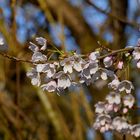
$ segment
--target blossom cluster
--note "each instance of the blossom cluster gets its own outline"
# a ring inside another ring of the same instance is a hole
[[[47,50],[47,40],[41,37],[36,38],[37,45],[31,42],[29,48],[33,53],[31,61],[33,62],[33,67],[31,71],[27,72],[27,76],[32,79],[31,80],[32,85],[35,85],[49,92],[55,92],[59,93],[68,88],[72,86],[76,86],[80,85],[84,83],[87,85],[93,84],[100,80],[109,81],[108,86],[111,90],[109,94],[106,96],[105,101],[100,101],[95,105],[95,109],[96,117],[93,127],[101,132],[110,131],[108,130],[115,131],[125,134],[129,134],[133,135],[137,137],[140,136],[140,124],[131,125],[129,117],[130,111],[133,107],[135,103],[135,99],[133,95],[134,86],[130,81],[126,80],[120,81],[116,74],[114,69],[122,70],[126,63],[122,60],[116,61],[116,57],[113,55],[111,55],[104,57],[101,56],[105,55],[102,51],[98,50],[95,51],[86,56],[81,55],[74,52],[60,57],[62,58],[60,59],[52,61],[46,54]],[[130,55],[137,63],[137,67],[140,68],[140,46],[136,46],[131,52],[125,53],[126,61]]]
[[[47,48],[47,44],[45,39],[41,37],[37,38],[36,39],[38,46],[31,42],[29,48],[33,53],[32,57],[32,61],[34,66],[27,74],[27,76],[31,78],[31,82],[32,84],[40,87],[44,90],[46,90],[49,92],[60,92],[69,87],[73,85],[80,85],[81,83],[85,83],[88,85],[95,82],[100,79],[105,80],[109,77],[111,77],[115,76],[113,71],[108,70],[99,66],[99,62],[97,58],[101,56],[100,55],[99,51],[93,52],[85,59],[82,58],[82,55],[74,53],[71,55],[61,60],[52,62],[47,60],[47,56],[43,53]],[[75,72],[76,74],[73,73]]]
[[[132,110],[135,103],[135,99],[133,95],[132,91],[134,88],[131,82],[127,80],[120,81],[116,78],[108,84],[109,88],[111,88],[111,92],[107,95],[104,102],[100,102],[100,100],[95,106],[96,119],[93,127],[101,132],[110,131],[116,131],[123,134],[129,134],[133,135],[137,137],[140,136],[140,124],[131,125],[129,115],[131,110]]]

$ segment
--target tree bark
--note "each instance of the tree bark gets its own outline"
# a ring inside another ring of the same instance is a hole
[[[125,30],[126,24],[122,22],[117,20],[118,19],[112,18],[113,26],[113,28],[112,26],[114,40],[113,41],[113,50],[114,48],[117,49],[124,48],[126,41],[125,34]],[[128,1],[126,0],[110,0],[111,12],[115,15],[121,18],[122,19],[127,19],[126,16],[127,18],[127,13]]]

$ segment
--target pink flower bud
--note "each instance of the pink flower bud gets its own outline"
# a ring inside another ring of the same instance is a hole
[[[118,69],[122,69],[123,67],[123,61],[119,61],[119,62],[117,66]]]
[[[118,106],[114,106],[114,110],[116,113],[119,109],[119,107]]]
[[[123,111],[124,114],[128,112],[128,109],[126,108],[124,108]]]

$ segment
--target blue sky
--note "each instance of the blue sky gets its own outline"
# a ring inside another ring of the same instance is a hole
[[[36,7],[29,3],[28,3],[22,7],[16,7],[16,11],[17,15],[16,16],[16,21],[18,26],[17,34],[17,38],[19,42],[24,43],[29,39],[30,39],[35,36],[39,36],[37,33],[38,29],[44,29],[48,26],[50,27],[51,35],[57,45],[61,45],[61,41],[59,37],[62,32],[61,27],[57,22],[54,26],[49,26],[42,11]],[[91,6],[84,3],[84,0],[69,0],[73,6],[80,6],[84,17],[85,18],[87,23],[90,25],[92,31],[93,30],[97,35],[99,32],[99,26],[103,24],[107,17],[103,14],[96,10],[92,7]],[[78,45],[76,44],[75,40],[71,34],[70,30],[66,27],[65,26],[64,32],[66,39],[65,44],[68,50],[78,49]],[[130,27],[126,27],[126,33],[130,36],[128,41],[126,45],[135,45],[137,40],[140,36],[140,32],[135,30]],[[11,10],[9,6],[9,0],[1,0],[0,2],[0,6],[3,10],[4,15],[6,23],[6,24],[10,24]],[[135,10],[140,7],[138,7],[137,0],[129,0],[128,11],[128,15],[129,20],[132,20]],[[108,4],[108,0],[92,0],[96,5],[102,9],[107,10],[109,10]],[[106,40],[111,41],[112,41],[113,37],[111,33],[107,30],[106,31],[103,36]],[[138,18],[137,22],[140,22],[140,18]]]

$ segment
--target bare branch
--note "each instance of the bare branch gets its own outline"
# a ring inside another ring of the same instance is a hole
[[[23,59],[8,55],[8,54],[0,52],[0,55],[5,58],[18,62],[28,63],[33,64],[38,64],[38,63],[28,60]],[[99,57],[98,59],[102,59],[108,56],[114,55],[118,53],[125,52],[133,51],[134,48],[125,48],[123,49],[115,50],[104,55]],[[87,55],[83,55],[81,56],[85,56]]]

